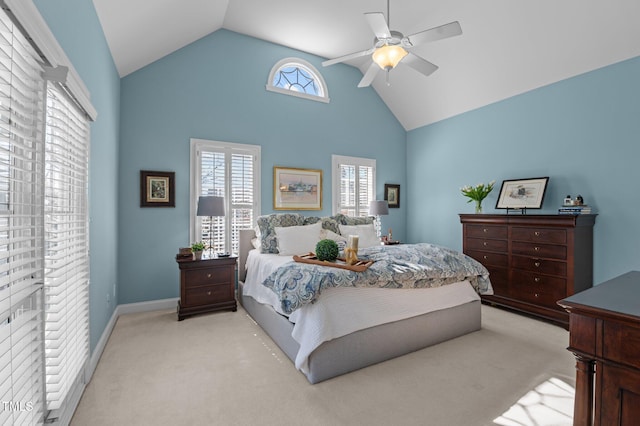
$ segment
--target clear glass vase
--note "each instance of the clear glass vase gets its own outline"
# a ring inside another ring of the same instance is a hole
[[[475,200],[475,213],[477,214],[481,214],[482,212],[482,200]]]

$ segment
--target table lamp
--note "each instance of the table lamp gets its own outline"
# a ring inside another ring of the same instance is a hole
[[[381,236],[381,223],[380,216],[384,215],[388,215],[388,202],[385,200],[375,200],[370,202],[369,211],[369,215],[375,216],[374,227],[375,228],[377,237],[380,238]]]
[[[200,196],[198,200],[197,212],[197,216],[208,216],[210,221],[209,224],[210,227],[209,232],[209,258],[212,258],[212,241],[213,227],[212,218],[224,216],[225,214],[224,198],[216,196]]]

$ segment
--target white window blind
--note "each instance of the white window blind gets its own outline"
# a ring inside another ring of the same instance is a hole
[[[341,213],[350,216],[369,216],[369,203],[375,199],[376,188],[375,187],[375,174],[376,160],[363,158],[333,155],[332,158],[333,187],[334,213]]]
[[[89,246],[88,223],[88,184],[89,124],[85,116],[57,85],[49,83],[47,90],[46,135],[45,146],[45,325],[46,389],[47,408],[51,410],[64,409],[65,398],[72,392],[89,356]]]
[[[0,424],[37,424],[42,422],[44,410],[44,387],[42,291],[43,273],[43,222],[42,218],[43,198],[42,184],[43,168],[42,118],[43,106],[43,81],[37,55],[4,12],[0,10],[0,402]]]
[[[192,186],[193,206],[196,207],[198,196],[219,196],[225,199],[225,216],[212,218],[195,216],[195,207],[192,211],[192,241],[202,241],[208,244],[211,237],[214,252],[229,252],[237,254],[239,249],[239,230],[253,227],[259,211],[259,178],[260,146],[198,140],[192,139]]]

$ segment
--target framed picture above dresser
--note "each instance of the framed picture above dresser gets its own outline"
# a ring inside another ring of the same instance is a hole
[[[511,309],[550,321],[568,329],[569,319],[568,313],[557,305],[558,301],[593,286],[593,231],[596,215],[585,214],[577,215],[529,215],[459,214],[463,229],[463,252],[482,263],[489,271],[494,292],[492,296],[482,296],[483,302]]]

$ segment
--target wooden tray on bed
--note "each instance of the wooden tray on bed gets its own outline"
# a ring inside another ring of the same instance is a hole
[[[372,260],[358,260],[358,262],[353,265],[348,265],[344,258],[337,258],[335,262],[324,261],[318,260],[316,255],[310,251],[309,253],[302,255],[294,255],[293,258],[295,262],[314,264],[323,266],[334,267],[348,270],[358,272],[363,272],[372,265],[376,261]]]

